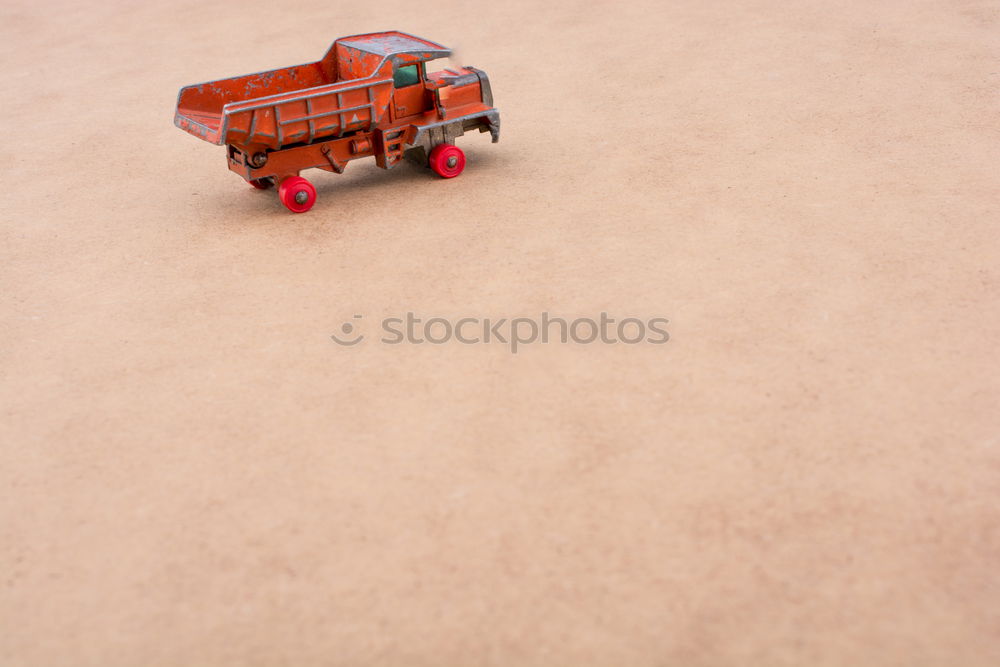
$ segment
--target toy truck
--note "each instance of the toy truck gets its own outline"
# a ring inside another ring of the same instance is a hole
[[[316,202],[316,189],[299,172],[313,167],[341,174],[350,160],[373,156],[380,168],[391,169],[405,157],[427,165],[443,179],[460,175],[466,163],[464,152],[455,145],[455,139],[468,131],[490,132],[494,144],[499,138],[500,114],[493,104],[490,82],[485,72],[470,66],[427,73],[427,62],[450,55],[450,50],[434,42],[396,31],[351,36],[336,40],[321,61],[184,87],[178,97],[174,124],[200,139],[227,147],[228,167],[256,188],[267,189],[276,185],[280,201],[293,213],[307,212]]]

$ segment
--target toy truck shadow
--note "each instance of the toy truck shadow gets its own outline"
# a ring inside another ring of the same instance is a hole
[[[341,174],[349,161],[372,156],[381,168],[390,169],[404,159],[426,165],[443,178],[457,177],[465,167],[465,156],[454,141],[468,131],[490,132],[494,143],[499,140],[500,114],[494,107],[488,75],[472,66],[427,73],[427,62],[450,55],[450,50],[438,44],[394,30],[337,39],[321,61],[184,87],[179,93],[174,123],[189,133],[217,145],[226,145],[229,168],[260,190],[277,185],[280,201],[293,213],[307,212],[316,202],[316,189],[299,172],[313,167]]]

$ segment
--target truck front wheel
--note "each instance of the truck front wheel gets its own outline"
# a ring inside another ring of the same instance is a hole
[[[440,176],[444,178],[453,178],[459,175],[463,170],[466,163],[466,159],[463,151],[454,145],[448,144],[440,144],[431,151],[429,158],[429,163],[432,170]]]

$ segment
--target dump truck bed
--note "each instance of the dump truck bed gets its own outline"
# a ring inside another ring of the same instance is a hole
[[[334,43],[321,61],[189,86],[180,90],[174,124],[190,133],[214,144],[229,144],[252,149],[275,149],[375,127],[384,116],[392,94],[393,63],[409,57],[421,59],[446,55],[451,52],[443,46],[403,33],[393,31],[343,38]]]
[[[327,82],[320,62],[186,87],[180,91],[175,119],[177,125],[192,134],[212,143],[276,149],[292,144],[306,142],[373,126],[381,117],[390,99],[392,77]]]

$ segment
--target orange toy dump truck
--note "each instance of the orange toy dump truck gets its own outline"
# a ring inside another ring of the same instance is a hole
[[[227,145],[228,168],[262,190],[277,185],[280,201],[294,213],[310,210],[316,199],[316,188],[298,172],[312,167],[342,173],[348,161],[373,155],[381,168],[392,168],[405,156],[423,163],[445,179],[457,176],[465,167],[465,155],[453,142],[468,130],[490,131],[494,144],[499,138],[499,112],[493,106],[490,83],[485,73],[471,66],[426,73],[426,62],[450,55],[450,50],[436,43],[396,31],[340,38],[318,62],[189,86],[180,90],[174,124],[195,136],[218,145]]]

